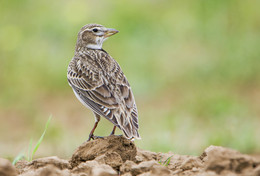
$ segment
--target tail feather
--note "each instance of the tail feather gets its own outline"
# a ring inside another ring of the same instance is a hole
[[[132,138],[137,139],[141,139],[140,135],[139,134],[138,129],[134,128],[133,127],[129,122],[126,126],[122,127],[121,128],[125,136],[129,139],[134,139]]]

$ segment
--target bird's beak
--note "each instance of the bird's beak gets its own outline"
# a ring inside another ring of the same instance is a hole
[[[106,30],[105,35],[104,37],[107,38],[119,32],[118,30],[110,28],[107,28],[107,32]]]

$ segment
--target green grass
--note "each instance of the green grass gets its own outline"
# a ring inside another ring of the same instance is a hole
[[[166,166],[168,166],[171,160],[171,157],[173,157],[173,155],[169,157],[164,161],[162,161],[162,158],[159,162],[159,164]]]
[[[43,140],[43,139],[48,128],[50,122],[52,118],[52,117],[51,115],[45,125],[45,128],[41,136],[34,147],[32,151],[32,139],[31,139],[28,147],[27,154],[26,154],[23,152],[16,156],[12,163],[14,165],[20,160],[24,159],[30,162],[31,161],[32,161],[35,154]]]

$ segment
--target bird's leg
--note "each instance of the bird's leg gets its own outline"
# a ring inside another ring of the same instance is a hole
[[[91,141],[89,140],[94,139],[93,137],[95,136],[93,134],[98,124],[98,122],[95,122],[94,126],[91,131],[89,135],[89,137],[87,141]]]
[[[115,134],[116,126],[114,126],[112,131],[110,135],[110,136]]]
[[[89,137],[87,141],[91,141],[89,140],[96,138],[93,133],[94,133],[95,130],[100,120],[100,116],[98,114],[94,113],[95,117],[95,122],[94,126],[91,131],[89,135]]]
[[[116,126],[114,126],[112,131],[110,135],[110,136],[112,135],[119,136],[123,136],[121,135],[115,135]]]

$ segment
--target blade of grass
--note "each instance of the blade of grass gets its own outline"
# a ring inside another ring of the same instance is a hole
[[[165,165],[166,166],[168,166],[171,160],[171,158],[169,158]]]
[[[164,161],[163,165],[168,166],[171,160],[171,157],[175,156],[173,155],[169,157]]]
[[[50,121],[52,117],[52,116],[51,114],[45,126],[44,132],[42,134],[36,145],[33,150],[32,154],[31,155],[30,161],[32,161],[32,159],[35,153],[38,149],[41,143],[48,128]]]
[[[16,156],[12,163],[14,165],[20,160],[22,160],[25,156],[24,157],[24,152],[21,152],[20,154]]]
[[[32,137],[30,140],[28,149],[27,154],[27,161],[31,160],[30,159],[30,157],[32,146]]]

